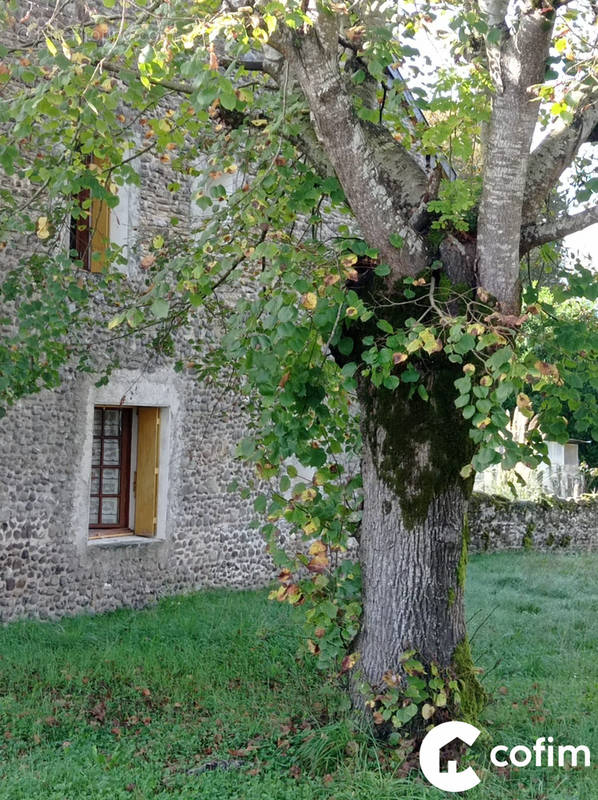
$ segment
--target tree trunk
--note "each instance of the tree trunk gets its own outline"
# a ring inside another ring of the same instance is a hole
[[[438,355],[430,360],[425,382],[430,400],[426,402],[416,393],[409,399],[409,385],[402,384],[393,392],[364,383],[360,388],[361,417],[364,443],[362,469],[364,489],[364,511],[361,532],[361,559],[364,591],[362,628],[355,648],[359,655],[361,678],[377,690],[386,671],[401,673],[400,657],[406,650],[415,650],[423,663],[455,668],[456,675],[464,680],[474,677],[466,636],[463,595],[467,553],[467,504],[472,482],[460,478],[460,470],[472,457],[472,445],[468,433],[468,424],[453,404],[457,393],[452,382],[463,374],[460,368]],[[359,706],[364,704],[357,691],[353,698]]]

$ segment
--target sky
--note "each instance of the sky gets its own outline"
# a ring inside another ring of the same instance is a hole
[[[424,83],[433,81],[435,67],[454,65],[454,61],[449,52],[449,43],[450,35],[444,37],[439,29],[446,28],[446,17],[441,16],[436,24],[438,33],[432,33],[428,31],[419,31],[416,35],[414,42],[422,55],[430,58],[431,64],[427,76],[421,75]],[[589,259],[594,269],[598,271],[598,223],[565,238],[564,243],[573,253],[585,261]],[[594,168],[598,174],[598,146],[587,145],[584,149],[584,155],[589,155],[591,151],[594,156]],[[538,128],[534,137],[533,148],[547,133]],[[585,207],[572,204],[569,210],[570,213],[575,213]],[[567,175],[566,171],[561,179],[566,185]],[[408,78],[417,84],[419,79]],[[589,203],[596,202],[595,199]],[[418,59],[414,59],[417,64]]]

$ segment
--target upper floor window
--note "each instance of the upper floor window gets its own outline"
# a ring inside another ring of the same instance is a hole
[[[110,242],[110,209],[105,201],[90,197],[90,189],[84,188],[77,197],[78,215],[71,215],[69,237],[69,246],[71,251],[75,253],[82,264],[83,268],[91,272],[101,272],[106,263],[106,252]],[[88,161],[88,165],[95,164],[100,168],[100,162],[95,158]]]

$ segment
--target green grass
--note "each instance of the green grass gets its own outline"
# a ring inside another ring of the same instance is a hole
[[[0,639],[0,800],[102,800],[160,798],[215,800],[353,800],[436,800],[451,797],[425,784],[417,771],[398,778],[393,753],[374,746],[367,733],[355,729],[347,712],[345,695],[323,682],[310,663],[296,658],[301,634],[300,617],[287,607],[268,602],[264,592],[212,592],[165,600],[152,609],[76,618],[56,623],[22,622],[4,626]],[[465,796],[474,800],[594,800],[598,795],[598,775],[595,769],[541,769],[534,767],[498,774],[486,759],[492,743],[532,745],[538,736],[554,735],[556,744],[587,744],[598,759],[598,610],[597,555],[581,556],[527,552],[474,556],[469,568],[467,606],[475,659],[485,669],[484,682],[495,699],[484,714],[485,737],[468,754],[484,782]],[[196,771],[212,761],[228,762],[210,771]]]

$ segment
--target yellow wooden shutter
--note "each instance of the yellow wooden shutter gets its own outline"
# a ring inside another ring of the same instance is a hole
[[[91,217],[91,224],[92,228],[90,268],[91,272],[101,272],[106,263],[106,251],[110,242],[110,209],[104,201],[95,198],[92,200]]]
[[[159,453],[160,425],[160,408],[138,408],[138,432],[137,455],[135,501],[135,534],[146,536],[154,536],[156,532]]]
[[[101,272],[106,264],[106,251],[110,243],[110,209],[105,202],[97,198],[92,199],[91,214],[91,219],[90,268],[90,272]],[[107,162],[94,157],[92,162],[102,169],[105,167]]]

